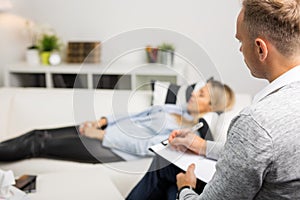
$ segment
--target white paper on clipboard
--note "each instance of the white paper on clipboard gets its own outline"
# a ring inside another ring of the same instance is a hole
[[[161,143],[158,144],[150,147],[150,150],[174,164],[183,170],[186,171],[189,165],[193,163],[195,163],[196,167],[195,170],[195,174],[197,178],[207,183],[211,180],[214,174],[216,169],[215,170],[216,161],[205,158],[205,157],[190,153],[186,153],[174,150],[169,145],[165,145]]]

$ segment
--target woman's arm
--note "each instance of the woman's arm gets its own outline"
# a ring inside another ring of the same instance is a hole
[[[102,117],[98,120],[94,121],[87,121],[81,124],[79,128],[79,132],[82,133],[84,133],[86,129],[91,127],[100,129],[104,130],[107,127],[108,121],[106,117]]]
[[[79,130],[80,134],[84,135],[84,136],[97,139],[101,141],[102,141],[105,133],[104,129],[108,126],[107,125],[108,122],[106,117],[101,117],[100,119],[92,122],[86,122],[82,124],[79,128]]]
[[[86,127],[82,133],[81,134],[87,137],[97,139],[101,141],[102,141],[105,134],[105,130],[103,130],[93,127]]]
[[[107,118],[103,116],[103,117],[100,118],[97,122],[97,128],[101,129],[102,130],[103,130],[107,127],[108,123],[108,119]]]

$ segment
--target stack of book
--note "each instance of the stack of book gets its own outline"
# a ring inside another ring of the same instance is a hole
[[[72,63],[80,63],[84,62],[91,63],[100,63],[101,52],[101,48],[100,44],[102,44],[98,41],[90,42],[78,42],[72,41],[74,42],[68,42],[67,53],[67,59],[66,57],[67,62]]]

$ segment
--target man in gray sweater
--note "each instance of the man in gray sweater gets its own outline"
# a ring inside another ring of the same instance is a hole
[[[212,180],[207,185],[199,196],[192,190],[196,185],[196,178],[194,172],[195,165],[191,165],[185,173],[177,174],[177,184],[179,191],[179,199],[183,200],[198,199],[209,199],[213,200],[226,199],[300,199],[300,69],[300,0],[244,0],[242,9],[237,20],[237,30],[236,37],[241,43],[240,50],[249,69],[254,77],[266,79],[271,83],[254,97],[253,104],[244,110],[233,120],[229,129],[227,141],[217,163],[216,172]]]

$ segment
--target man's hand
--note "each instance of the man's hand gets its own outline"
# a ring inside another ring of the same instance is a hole
[[[168,139],[170,145],[177,150],[184,151],[189,150],[199,155],[205,155],[206,153],[206,141],[197,135],[192,132],[188,129],[184,129],[180,130],[173,130]]]
[[[176,176],[177,182],[177,186],[178,190],[184,186],[191,186],[192,188],[196,188],[196,183],[197,179],[194,172],[195,168],[195,164],[191,164],[188,168],[185,174],[183,173],[176,174],[178,175]]]

